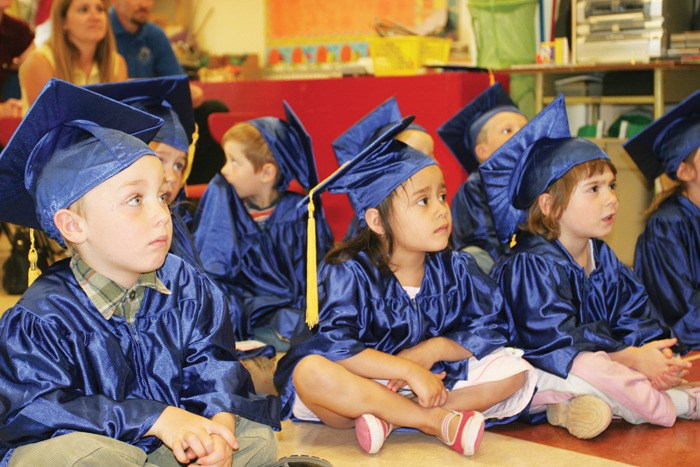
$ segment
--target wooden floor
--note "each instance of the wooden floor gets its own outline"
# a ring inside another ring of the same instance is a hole
[[[357,445],[353,430],[336,430],[319,424],[283,422],[283,431],[278,433],[278,455],[307,454],[322,458],[337,466],[447,466],[464,464],[498,466],[611,466],[618,465],[661,466],[700,466],[700,422],[679,421],[671,428],[663,428],[646,425],[634,426],[616,419],[603,434],[592,440],[585,441],[574,438],[563,429],[547,425],[531,426],[517,422],[487,430],[478,452],[470,458],[462,457],[432,437],[416,432],[402,432],[392,433],[381,452],[371,456],[363,453]],[[20,297],[5,295],[0,286],[0,315]],[[3,236],[0,240],[0,265],[10,251],[7,241]],[[696,360],[688,380],[700,380],[700,360]]]

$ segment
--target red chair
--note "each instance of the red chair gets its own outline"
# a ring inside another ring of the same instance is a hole
[[[21,118],[17,117],[2,117],[0,120],[0,145],[6,146],[10,139],[12,135],[21,122]]]

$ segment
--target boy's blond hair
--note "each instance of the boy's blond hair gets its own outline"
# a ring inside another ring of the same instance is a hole
[[[254,126],[247,122],[241,122],[228,129],[222,137],[221,145],[225,146],[228,142],[235,141],[243,145],[243,153],[253,166],[256,172],[262,169],[265,163],[269,163],[273,164],[277,170],[279,176],[279,168],[275,159],[268,145],[259,130]]]
[[[528,210],[527,223],[519,227],[523,230],[540,235],[551,241],[559,237],[560,233],[559,221],[570,200],[574,190],[580,181],[604,173],[607,168],[614,174],[618,173],[615,167],[609,159],[596,159],[575,166],[564,175],[553,183],[545,192],[551,196],[552,202],[550,211],[546,216],[541,209],[537,199]]]

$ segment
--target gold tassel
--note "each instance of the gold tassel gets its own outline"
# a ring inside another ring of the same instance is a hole
[[[496,83],[495,76],[493,69],[489,68],[488,70],[489,78],[489,85],[492,86]]]
[[[192,169],[195,151],[196,145],[199,138],[198,126],[199,125],[195,124],[195,129],[192,135],[192,143],[188,146],[187,161],[187,165],[185,171],[183,175],[183,185],[187,181]]]
[[[316,188],[312,188],[309,193],[308,217],[307,232],[307,278],[306,319],[306,323],[311,329],[318,324],[319,317],[318,312],[318,292],[317,273],[316,240],[315,207],[313,198]]]
[[[517,243],[516,235],[515,232],[512,236],[509,246],[512,249]]]
[[[28,259],[30,264],[28,272],[28,287],[41,275],[41,270],[37,267],[38,259],[38,253],[35,247],[34,229],[30,229],[30,248],[28,254]]]

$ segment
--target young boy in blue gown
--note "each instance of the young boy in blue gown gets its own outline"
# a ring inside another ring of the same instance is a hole
[[[493,266],[507,251],[507,245],[501,245],[497,240],[492,219],[483,190],[483,186],[477,168],[488,159],[495,150],[527,124],[527,119],[519,110],[498,82],[483,92],[442,125],[437,131],[439,135],[470,177],[459,187],[452,200],[451,206],[453,221],[452,243],[454,248],[465,251],[472,254],[482,270],[488,273]]]
[[[172,234],[163,166],[146,142],[156,134],[163,120],[89,91],[58,80],[50,80],[0,156],[0,220],[44,230],[53,239],[68,247],[71,258],[55,263],[34,282],[16,305],[0,318],[0,391],[4,398],[0,414],[0,455],[3,465],[71,465],[77,461],[97,465],[169,465],[195,462],[200,465],[260,465],[276,459],[276,443],[270,427],[280,430],[277,398],[255,395],[250,377],[232,351],[233,333],[224,296],[209,279],[180,258],[168,254]]]
[[[284,417],[321,421],[334,428],[353,428],[361,448],[370,455],[379,451],[394,427],[411,427],[432,435],[463,455],[474,455],[481,439],[485,418],[491,423],[505,423],[515,418],[529,404],[536,384],[535,372],[521,357],[517,350],[507,348],[503,301],[496,284],[478,269],[470,254],[448,250],[451,219],[442,172],[433,159],[393,138],[410,120],[395,125],[312,191],[314,195],[324,190],[334,193],[348,193],[362,228],[356,237],[333,248],[324,259],[318,274],[318,288],[310,282],[306,323],[314,327],[314,310],[318,310],[318,325],[306,339],[294,340],[289,352],[280,360],[274,380],[280,394]]]
[[[307,212],[296,205],[304,196],[287,190],[294,178],[307,190],[318,182],[310,137],[289,105],[285,102],[286,121],[270,116],[236,124],[223,135],[222,142],[227,159],[226,164],[209,184],[200,202],[195,218],[194,239],[205,269],[227,292],[241,297],[242,309],[241,331],[246,338],[254,337],[282,351],[288,349],[288,342],[305,307],[306,271]],[[329,249],[334,241],[321,208],[316,213],[319,258]]]
[[[395,97],[391,97],[362,118],[332,142],[332,147],[339,166],[349,161],[392,124],[402,119],[402,115]],[[434,154],[434,142],[432,137],[423,126],[412,123],[394,138],[433,158]],[[346,232],[344,240],[348,240],[356,236],[360,229],[358,217],[353,216]]]
[[[565,427],[574,436],[584,439],[596,436],[605,430],[614,415],[634,424],[645,423],[671,427],[677,418],[696,419],[700,417],[700,388],[682,382],[691,364],[674,355],[672,348],[677,342],[651,303],[642,285],[630,269],[622,264],[601,238],[609,234],[619,206],[615,189],[616,171],[606,154],[591,141],[570,136],[564,100],[561,95],[481,165],[480,171],[499,240],[506,243],[518,229],[517,242],[506,258],[496,265],[491,274],[501,287],[509,310],[510,336],[514,344],[525,351],[525,358],[539,370],[538,389],[530,410],[534,421],[546,419],[553,425]]]
[[[623,145],[651,182],[662,173],[677,181],[677,185],[659,194],[653,202],[645,230],[638,239],[634,263],[635,271],[642,280],[651,300],[682,343],[693,350],[700,350],[700,91],[696,91],[671,111]]]

